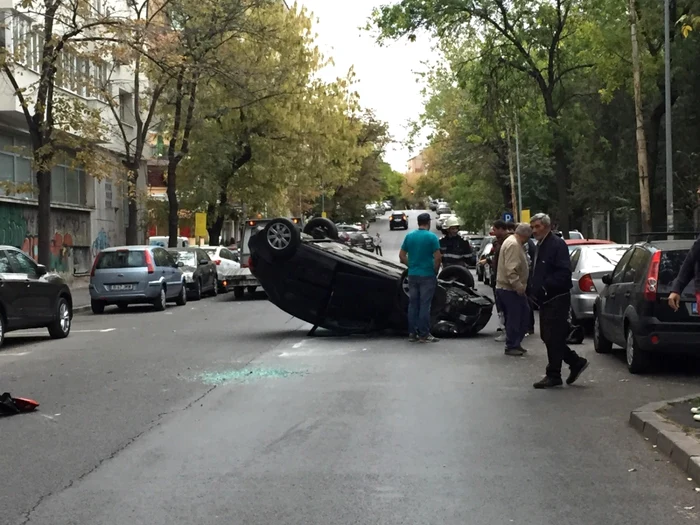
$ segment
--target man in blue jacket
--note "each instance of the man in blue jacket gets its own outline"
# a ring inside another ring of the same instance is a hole
[[[572,286],[569,251],[565,241],[552,233],[550,217],[542,212],[532,217],[531,224],[534,235],[538,242],[532,263],[531,274],[528,284],[528,295],[531,301],[539,306],[540,318],[540,331],[541,337],[547,348],[548,364],[545,377],[532,385],[538,389],[562,386],[561,369],[563,361],[570,366],[570,373],[566,381],[569,385],[574,383],[588,366],[589,362],[569,348],[566,342],[569,330],[568,325],[568,317],[570,309],[570,290]]]

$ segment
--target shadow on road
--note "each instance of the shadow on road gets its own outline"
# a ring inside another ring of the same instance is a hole
[[[34,332],[26,334],[19,332],[6,336],[2,346],[0,349],[0,356],[4,352],[9,352],[20,349],[25,346],[47,341],[51,339],[47,331],[46,335]]]

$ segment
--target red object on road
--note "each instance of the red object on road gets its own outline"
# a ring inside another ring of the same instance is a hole
[[[12,398],[15,404],[21,412],[30,412],[35,410],[40,404],[36,401],[31,399],[25,398]]]

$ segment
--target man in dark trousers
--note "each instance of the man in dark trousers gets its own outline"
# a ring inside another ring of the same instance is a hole
[[[561,368],[564,361],[570,368],[570,373],[566,381],[569,385],[574,383],[590,363],[584,358],[579,356],[567,346],[566,340],[568,335],[568,317],[570,309],[570,290],[572,286],[569,251],[565,241],[552,233],[550,217],[542,212],[532,217],[531,224],[534,235],[538,242],[528,283],[528,297],[539,306],[540,318],[540,331],[541,337],[547,348],[548,360],[545,377],[532,385],[538,389],[562,386]]]
[[[446,231],[446,235],[439,241],[442,260],[443,268],[454,265],[458,265],[468,269],[468,259],[472,252],[471,244],[459,235],[459,220],[455,217],[449,217],[443,226]]]

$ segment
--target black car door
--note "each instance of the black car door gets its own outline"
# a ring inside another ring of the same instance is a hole
[[[0,250],[0,302],[5,312],[9,327],[15,328],[22,325],[22,316],[20,299],[26,294],[26,279],[14,272],[11,265],[7,254],[4,250]]]
[[[25,294],[18,299],[22,314],[28,325],[39,326],[50,320],[54,313],[54,302],[58,295],[58,286],[47,279],[45,270],[41,272],[35,262],[22,252],[18,250],[6,250],[10,264],[14,272],[19,278],[24,279],[24,286]]]
[[[197,248],[196,253],[198,268],[203,275],[203,282],[205,287],[216,286],[217,273],[216,272],[216,267],[207,253],[203,250]],[[209,262],[205,265],[201,264],[202,259]]]
[[[649,259],[647,250],[641,247],[636,247],[631,251],[631,255],[624,269],[617,285],[615,296],[613,300],[613,323],[610,333],[610,340],[619,344],[624,344],[626,337],[624,330],[624,324],[625,314],[628,308],[634,301],[634,288],[638,286],[642,279]]]
[[[610,340],[619,344],[618,340],[614,336],[617,330],[619,314],[616,309],[616,301],[619,287],[621,283],[627,266],[633,254],[634,248],[632,248],[625,253],[616,266],[611,275],[611,283],[607,285],[600,295],[600,320],[604,335]]]

